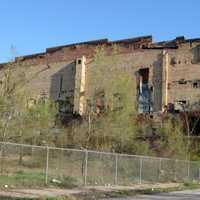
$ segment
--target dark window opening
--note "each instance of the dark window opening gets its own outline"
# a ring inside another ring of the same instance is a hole
[[[78,61],[78,64],[81,64],[82,62],[82,60],[80,58]]]
[[[95,96],[96,109],[96,113],[99,114],[100,114],[105,112],[105,95],[104,91],[100,91],[102,92],[98,92]]]
[[[175,110],[174,105],[173,103],[168,103],[167,106],[167,112],[172,113],[174,113]]]
[[[167,88],[169,91],[171,88],[171,83],[168,83]]]
[[[200,116],[196,115],[194,116],[188,116],[190,131],[190,136],[200,136]]]
[[[170,64],[174,66],[175,65],[177,64],[177,61],[175,57],[172,57],[170,63]]]
[[[58,102],[58,108],[60,113],[72,113],[73,111],[74,106],[73,103],[73,97],[66,97],[62,99],[60,99],[56,102]]]
[[[149,78],[149,68],[142,68],[140,69],[139,70],[139,74],[140,80],[141,80],[143,84],[148,84]]]
[[[63,88],[63,75],[61,73],[60,78],[60,84],[59,93],[59,97],[61,97]]]
[[[195,80],[197,81],[193,81],[192,86],[194,88],[200,88],[200,80]]]
[[[196,82],[193,83],[193,88],[198,88],[198,83]]]
[[[180,104],[186,105],[185,104],[188,102],[186,100],[181,100],[177,102]]]
[[[149,68],[140,68],[138,72],[138,82],[137,86],[138,102],[138,109],[139,113],[150,113],[152,110],[152,99],[153,87],[150,87],[149,84]]]
[[[181,79],[177,82],[180,84],[187,84],[187,81],[185,79]]]

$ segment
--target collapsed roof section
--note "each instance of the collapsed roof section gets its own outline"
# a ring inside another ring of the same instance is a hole
[[[61,51],[64,49],[75,49],[85,47],[89,47],[94,48],[97,46],[103,45],[107,46],[118,45],[121,47],[134,49],[175,49],[179,48],[179,45],[183,43],[187,43],[200,42],[200,38],[191,39],[187,39],[186,40],[184,36],[177,37],[173,40],[157,42],[154,43],[151,35],[147,35],[149,36],[144,36],[140,37],[125,39],[113,41],[107,40],[109,39],[104,39],[89,41],[76,43],[59,46],[48,48],[47,48],[45,52],[38,53],[34,54],[17,57],[16,56],[15,61],[24,61],[32,59],[42,59],[51,54],[56,52]],[[2,66],[6,64],[4,63],[3,65],[3,62],[0,66]]]
[[[115,45],[120,45],[125,46],[123,45],[138,44],[143,44],[143,46],[147,46],[152,43],[152,36],[144,36],[142,37],[132,38],[120,40],[112,41],[107,40],[109,39],[104,39],[88,41],[84,42],[76,43],[65,45],[48,48],[47,48],[45,53],[40,53],[29,55],[17,57],[16,59],[19,60],[27,59],[40,56],[39,57],[43,56],[47,53],[52,53],[64,49],[62,48],[74,47],[74,48],[82,46],[101,46],[99,45],[111,46],[117,44]],[[142,48],[142,46],[138,46],[138,48]]]
[[[171,49],[175,48],[174,49],[180,48],[178,47],[182,44],[189,43],[191,44],[195,42],[200,42],[200,38],[187,39],[186,40],[184,36],[179,36],[174,39],[175,40],[164,41],[153,43],[148,47],[151,48],[158,48],[162,49],[173,48]]]

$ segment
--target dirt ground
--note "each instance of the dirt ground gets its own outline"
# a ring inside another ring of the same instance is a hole
[[[6,188],[0,191],[0,196],[7,197],[26,198],[32,198],[51,197],[55,197],[79,195],[83,194],[92,195],[96,192],[103,192],[101,193],[107,192],[133,190],[138,190],[151,189],[153,190],[157,188],[166,188],[179,187],[180,184],[176,183],[166,183],[164,184],[156,184],[152,185],[146,184],[131,186],[132,187],[124,186],[89,186],[80,188],[70,189],[47,188],[37,189],[12,189]]]

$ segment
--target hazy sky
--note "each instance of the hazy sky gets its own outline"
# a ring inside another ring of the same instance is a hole
[[[172,39],[177,36],[184,35],[188,38],[200,37],[200,0],[0,0],[0,23],[1,27],[0,32],[0,62],[4,62],[9,60],[13,54],[20,55],[25,55],[45,51],[45,48],[60,45],[77,42],[105,38],[112,40],[148,35],[153,35],[155,41]],[[13,45],[17,51],[14,53],[10,50]]]

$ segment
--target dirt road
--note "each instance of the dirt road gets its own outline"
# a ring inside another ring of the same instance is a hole
[[[147,195],[141,195],[133,197],[127,198],[111,199],[108,200],[112,200],[200,200],[200,190],[186,190],[188,191],[183,191],[167,193],[163,194]],[[105,199],[107,200],[109,199]]]

